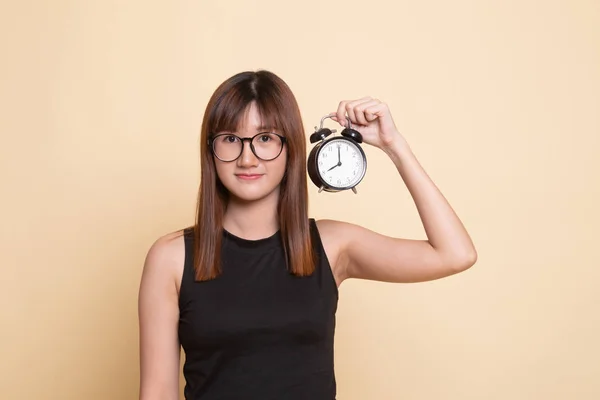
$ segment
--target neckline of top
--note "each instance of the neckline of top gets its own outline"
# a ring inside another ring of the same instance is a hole
[[[274,247],[280,245],[281,241],[281,233],[279,229],[273,234],[267,237],[262,238],[258,239],[246,239],[235,235],[223,228],[223,236],[226,241],[233,244],[237,247],[241,249],[254,249],[267,248]]]

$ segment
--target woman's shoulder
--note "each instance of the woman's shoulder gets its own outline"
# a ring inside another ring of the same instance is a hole
[[[343,256],[345,244],[345,240],[344,233],[349,224],[345,222],[331,219],[314,219],[323,248],[328,260],[337,284],[339,286],[345,278],[344,271],[342,267],[343,263]]]
[[[339,241],[343,240],[344,234],[348,229],[352,229],[355,225],[347,222],[331,219],[315,219],[314,220],[320,236],[323,239],[330,241]]]
[[[144,264],[144,274],[149,275],[161,276],[162,279],[169,279],[173,278],[178,283],[181,272],[182,274],[185,258],[185,246],[184,237],[186,232],[185,228],[158,236],[150,246],[147,252]]]
[[[347,267],[350,262],[350,253],[354,253],[353,249],[360,248],[371,249],[373,245],[387,241],[385,237],[369,229],[354,223],[330,219],[320,219],[315,220],[324,250],[328,257],[332,268],[339,284],[348,277],[347,271]]]
[[[187,229],[181,229],[176,231],[166,233],[156,238],[148,250],[148,255],[156,258],[163,259],[167,258],[168,259],[184,250],[184,237],[187,233]]]
[[[314,219],[321,240],[326,250],[337,255],[341,251],[342,251],[355,236],[360,235],[364,228],[355,224],[343,221],[331,219]]]

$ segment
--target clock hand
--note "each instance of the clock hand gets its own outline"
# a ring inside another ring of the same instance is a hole
[[[341,156],[340,152],[341,147],[342,146],[338,145],[338,166],[342,165],[341,164]]]
[[[339,162],[333,166],[326,171],[328,172],[337,167],[341,165]]]

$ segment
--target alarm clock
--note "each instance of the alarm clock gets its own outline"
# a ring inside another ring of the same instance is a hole
[[[334,114],[322,117],[320,128],[315,127],[315,132],[310,135],[310,143],[318,143],[311,149],[307,162],[307,168],[309,176],[314,185],[319,188],[319,193],[323,190],[327,192],[340,192],[350,189],[356,194],[356,187],[362,180],[366,173],[367,163],[365,154],[361,146],[362,136],[359,132],[353,129],[350,121],[348,118],[348,126],[341,131],[341,136],[328,137],[337,131],[323,127],[324,119],[331,118]]]

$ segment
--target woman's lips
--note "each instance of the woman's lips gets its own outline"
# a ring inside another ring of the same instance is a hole
[[[239,179],[246,180],[255,180],[260,178],[261,176],[262,178],[262,174],[236,174],[236,175]]]

